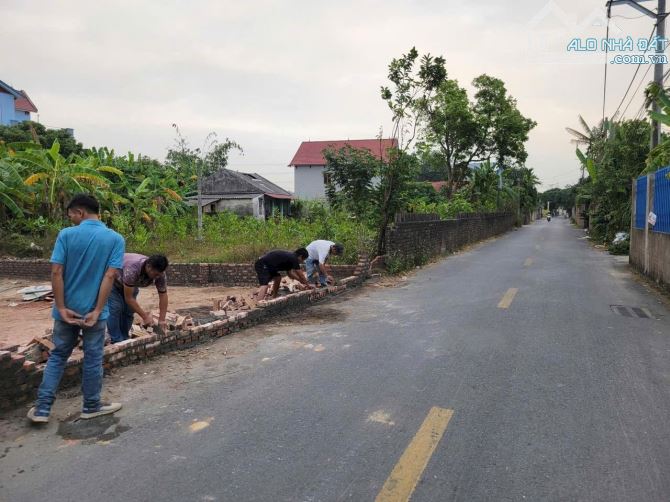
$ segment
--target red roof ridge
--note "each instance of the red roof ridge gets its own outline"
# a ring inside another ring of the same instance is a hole
[[[387,149],[397,145],[397,140],[394,138],[375,138],[371,139],[354,139],[332,140],[302,141],[289,166],[320,165],[325,165],[326,162],[323,153],[327,146],[332,146],[336,148],[339,144],[342,147],[350,145],[356,148],[360,148],[367,149],[378,158],[387,159]],[[379,152],[380,143],[383,150]]]

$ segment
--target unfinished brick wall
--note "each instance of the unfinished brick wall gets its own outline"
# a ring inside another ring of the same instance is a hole
[[[212,285],[235,286],[252,286],[257,284],[257,278],[253,264],[189,263],[173,263],[168,270],[168,284],[178,286],[203,286]],[[50,263],[46,260],[11,260],[5,259],[0,261],[0,277],[22,278],[33,279],[37,281],[50,281]],[[353,275],[356,265],[332,265],[335,278],[339,279]]]
[[[400,216],[387,232],[386,241],[387,255],[392,259],[399,259],[409,263],[419,264],[424,262],[428,259],[442,254],[451,253],[467,245],[504,233],[514,227],[514,216],[510,213],[488,213],[484,214],[461,215],[453,219],[440,219],[423,215],[414,215]]]
[[[51,264],[45,260],[2,259],[0,262],[0,277],[21,278],[34,279],[38,281],[43,281],[50,280]]]
[[[169,332],[164,335],[153,334],[127,340],[117,344],[106,346],[104,350],[104,367],[108,369],[146,359],[162,353],[188,348],[199,343],[226,335],[277,316],[339,294],[361,284],[369,273],[369,261],[363,256],[356,267],[356,275],[342,279],[338,285],[316,290],[303,291],[260,303],[257,308],[247,312],[241,312],[227,319],[223,319],[187,329]],[[37,364],[26,360],[25,356],[16,353],[18,346],[0,348],[0,410],[15,407],[33,398],[37,388],[41,382],[45,364]],[[80,380],[83,353],[77,351],[68,361],[61,387],[63,388],[77,384]]]

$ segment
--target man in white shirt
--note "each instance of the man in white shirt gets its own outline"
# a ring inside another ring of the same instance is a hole
[[[330,275],[326,266],[326,261],[331,254],[338,256],[342,255],[344,248],[341,244],[326,240],[318,240],[311,242],[307,247],[308,257],[305,262],[307,279],[312,280],[316,283],[316,276],[318,275],[319,284],[323,287],[327,286],[328,282],[334,283],[333,275]]]

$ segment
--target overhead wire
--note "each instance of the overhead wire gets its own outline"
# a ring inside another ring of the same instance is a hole
[[[645,80],[646,77],[653,65],[654,64],[650,63],[647,68],[647,69],[641,79],[626,106],[622,112],[621,117],[621,119],[623,119],[626,113],[626,112],[634,99],[640,87]]]
[[[612,118],[616,117],[627,96],[638,73],[642,64],[642,60],[637,66],[632,78],[627,88],[625,93],[612,117]],[[655,23],[652,29],[650,36],[648,37],[647,46],[643,54],[647,52],[649,45],[657,27]]]

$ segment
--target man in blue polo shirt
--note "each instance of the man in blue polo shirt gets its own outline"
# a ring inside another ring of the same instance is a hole
[[[119,403],[106,404],[101,402],[100,395],[102,387],[105,328],[108,314],[106,302],[117,273],[122,268],[125,244],[123,237],[105,226],[99,219],[99,205],[96,199],[83,193],[74,197],[67,208],[68,216],[74,226],[62,230],[58,235],[51,258],[54,305],[52,316],[54,320],[53,335],[54,348],[51,352],[45,369],[35,405],[28,413],[28,418],[37,423],[48,422],[51,408],[68,359],[82,334],[84,354],[82,382],[83,404],[81,418],[86,419],[116,412],[122,407]]]

